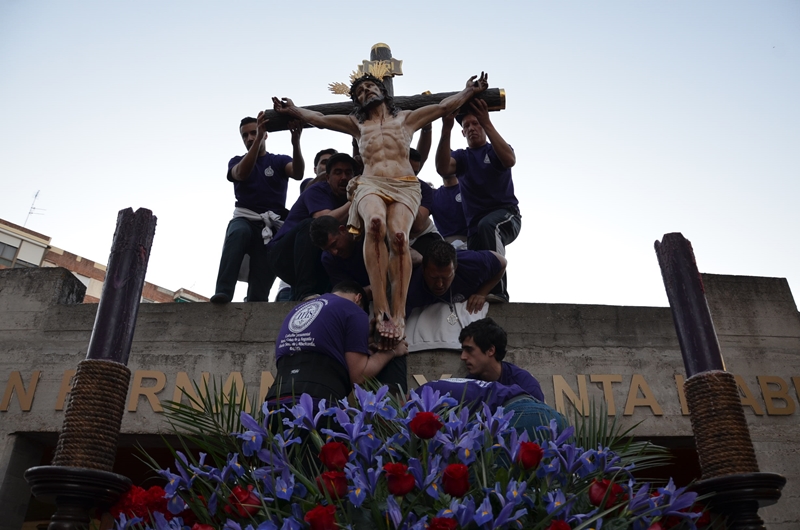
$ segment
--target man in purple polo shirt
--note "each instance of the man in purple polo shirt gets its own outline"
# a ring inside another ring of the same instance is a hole
[[[442,239],[431,243],[423,257],[422,266],[413,270],[407,300],[407,315],[414,308],[441,302],[449,305],[452,313],[455,303],[466,301],[469,313],[476,313],[482,308],[491,289],[499,282],[505,271],[506,261],[504,257],[494,251],[462,251],[457,254],[452,245]]]
[[[453,174],[443,178],[443,185],[436,189],[434,193],[431,212],[438,231],[445,240],[452,244],[457,241],[463,242],[463,249],[467,248],[467,225],[462,204],[461,189],[457,177]]]
[[[267,264],[267,252],[265,246],[286,216],[285,203],[289,177],[300,181],[304,172],[304,162],[300,148],[301,124],[293,123],[290,129],[294,156],[276,155],[267,152],[265,146],[267,136],[265,115],[261,111],[257,118],[247,117],[241,120],[240,133],[247,150],[246,155],[234,157],[229,161],[227,179],[234,184],[236,202],[233,219],[229,222],[222,251],[215,293],[211,298],[212,303],[227,303],[231,301],[244,256],[250,255],[247,301],[268,301],[270,288],[275,279]]]
[[[321,263],[321,250],[312,244],[309,232],[309,227],[313,219],[325,215],[329,215],[344,223],[348,216],[350,203],[347,199],[347,185],[353,175],[355,161],[346,153],[337,153],[330,157],[326,162],[327,181],[319,182],[307,188],[299,197],[289,213],[284,224],[267,247],[269,254],[269,263],[272,271],[292,288],[292,300],[304,300],[329,291],[330,283]]]
[[[443,177],[453,174],[457,176],[461,189],[462,204],[467,224],[468,248],[472,250],[493,250],[505,256],[505,246],[516,240],[521,228],[521,217],[514,191],[511,170],[516,161],[514,152],[494,127],[490,119],[487,104],[482,100],[473,100],[467,105],[463,106],[457,119],[462,127],[462,133],[467,140],[468,148],[451,151],[450,136],[454,119],[452,115],[443,117],[442,134],[436,155],[436,171]],[[488,298],[490,302],[508,302],[508,295],[506,277],[504,277]]]
[[[275,382],[267,394],[267,401],[273,404],[280,404],[304,393],[315,399],[341,400],[350,393],[354,384],[363,384],[365,380],[377,376],[390,361],[407,354],[407,347],[403,341],[393,350],[373,352],[368,346],[369,318],[362,304],[364,291],[354,282],[344,282],[333,287],[333,292],[299,304],[291,310],[285,319],[276,340],[276,358],[277,374]]]
[[[310,225],[310,236],[313,244],[323,251],[321,258],[322,264],[332,284],[336,284],[342,281],[354,281],[364,288],[368,299],[371,299],[370,280],[363,259],[363,245],[356,241],[354,235],[350,233],[346,226],[332,216],[325,215],[315,218]]]
[[[495,381],[507,386],[516,385],[541,402],[545,401],[539,382],[527,371],[503,360],[506,354],[507,338],[506,332],[492,319],[488,317],[472,323],[463,328],[459,336],[462,347],[461,360],[465,363],[470,379],[477,379],[483,381]]]

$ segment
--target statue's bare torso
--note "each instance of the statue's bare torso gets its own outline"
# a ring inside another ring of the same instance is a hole
[[[405,119],[410,111],[399,111],[396,117],[388,113],[384,116],[366,120],[358,125],[360,133],[358,140],[359,151],[364,162],[364,176],[395,178],[413,176],[414,173],[409,161],[409,152],[413,132],[406,126]]]

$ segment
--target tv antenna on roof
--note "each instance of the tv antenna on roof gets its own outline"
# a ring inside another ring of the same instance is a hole
[[[37,190],[25,221],[22,227],[25,227],[29,218],[31,214],[38,215],[45,215],[39,212],[47,211],[44,209],[35,207],[35,203],[41,190]]]

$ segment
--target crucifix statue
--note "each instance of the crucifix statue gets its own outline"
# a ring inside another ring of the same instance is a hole
[[[364,163],[364,173],[349,183],[347,196],[351,202],[348,223],[351,232],[364,233],[364,258],[373,294],[373,321],[383,347],[391,347],[405,336],[405,303],[411,272],[411,259],[409,249],[409,232],[421,200],[420,187],[409,161],[410,144],[414,132],[437,119],[454,112],[471,99],[488,88],[488,74],[469,77],[464,89],[435,103],[410,110],[397,109],[383,79],[389,69],[386,61],[365,62],[361,70],[353,74],[348,93],[353,102],[353,113],[346,115],[326,115],[321,112],[295,106],[291,99],[273,97],[274,110],[281,115],[302,120],[317,127],[349,134],[356,140]],[[387,289],[391,294],[391,301],[387,295]]]

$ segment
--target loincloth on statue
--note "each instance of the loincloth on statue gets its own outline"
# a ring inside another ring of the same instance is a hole
[[[387,204],[399,203],[405,205],[415,215],[419,208],[421,200],[421,192],[419,182],[415,176],[410,176],[394,178],[380,177],[371,177],[362,175],[351,180],[348,184],[347,191],[351,206],[349,211],[348,224],[349,231],[354,234],[361,234],[362,222],[358,212],[358,205],[363,198],[369,195],[375,195],[379,197]]]

